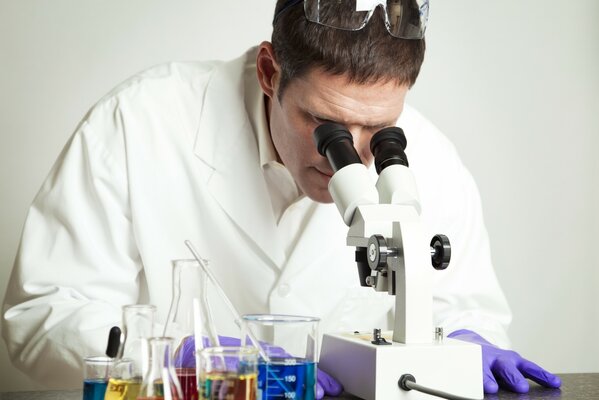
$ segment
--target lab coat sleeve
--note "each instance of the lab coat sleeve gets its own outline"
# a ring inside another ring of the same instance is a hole
[[[41,383],[51,388],[82,387],[82,355],[100,355],[104,353],[109,328],[120,323],[121,305],[136,303],[140,289],[141,264],[132,232],[128,198],[124,143],[117,102],[113,99],[96,106],[80,125],[63,151],[29,210],[3,307],[3,335],[13,364]]]

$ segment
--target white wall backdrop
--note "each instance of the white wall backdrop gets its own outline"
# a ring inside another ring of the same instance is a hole
[[[409,101],[436,123],[455,143],[480,186],[496,269],[515,315],[510,333],[516,350],[556,372],[599,372],[599,302],[596,296],[599,280],[597,248],[599,233],[599,165],[595,153],[599,145],[599,4],[596,0],[505,0],[501,1],[455,0],[432,2],[427,59]],[[4,296],[27,208],[70,134],[89,107],[111,88],[138,70],[169,60],[231,58],[269,36],[274,0],[232,0],[225,2],[209,0],[20,0],[0,0],[0,297]],[[10,365],[3,342],[0,347],[0,391],[34,389],[38,387]]]

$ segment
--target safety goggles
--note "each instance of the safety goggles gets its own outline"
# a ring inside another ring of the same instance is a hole
[[[287,0],[275,16],[274,21],[287,10],[303,1],[306,18],[311,22],[317,23],[329,27],[344,30],[355,31],[364,28],[379,5],[383,8],[386,27],[390,34],[395,37],[405,39],[423,39],[429,12],[429,0]]]

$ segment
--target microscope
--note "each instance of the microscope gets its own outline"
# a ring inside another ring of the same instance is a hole
[[[481,346],[443,337],[442,327],[432,329],[432,273],[448,267],[451,254],[450,242],[444,234],[429,238],[420,219],[421,209],[415,180],[410,170],[405,150],[407,143],[403,130],[398,127],[385,128],[373,135],[370,145],[379,179],[374,186],[367,168],[362,163],[353,145],[352,135],[343,125],[327,123],[315,128],[314,137],[319,153],[327,158],[334,172],[329,184],[329,191],[344,221],[349,226],[346,245],[355,247],[360,284],[395,296],[395,317],[392,336],[375,328],[373,334],[356,332],[324,334],[319,366],[343,384],[346,392],[367,400],[412,399],[433,399],[430,395],[419,392],[417,386],[424,386],[455,395],[459,398],[483,398]]]

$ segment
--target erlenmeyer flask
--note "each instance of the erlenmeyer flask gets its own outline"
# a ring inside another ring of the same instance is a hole
[[[123,307],[123,333],[124,339],[120,347],[117,359],[111,371],[109,380],[105,396],[105,400],[136,400],[142,380],[146,372],[148,356],[148,345],[147,341],[153,334],[156,307],[152,305],[128,305]]]
[[[172,351],[174,339],[167,337],[156,337],[148,339],[150,348],[148,366],[147,372],[144,376],[137,400],[182,400],[183,398],[181,387],[172,363]]]
[[[163,336],[173,337],[175,341],[174,366],[182,388],[184,400],[197,400],[198,396],[197,387],[197,372],[196,351],[207,345],[218,345],[218,339],[211,320],[211,313],[207,298],[207,279],[197,260],[172,260],[173,270],[173,291],[171,303]]]

